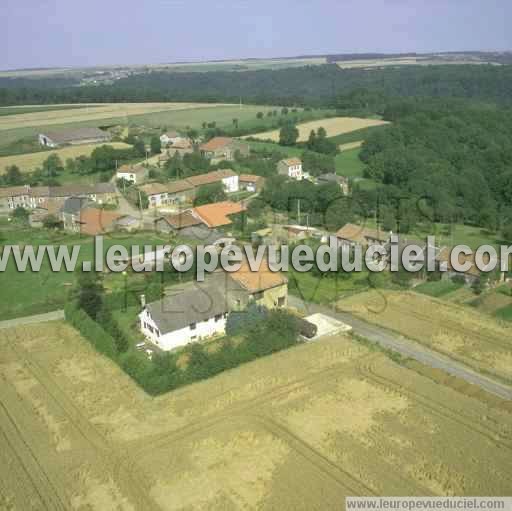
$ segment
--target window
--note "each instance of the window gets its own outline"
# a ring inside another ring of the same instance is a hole
[[[197,325],[195,324],[197,323],[192,323],[188,326],[190,326],[190,330],[195,330]]]
[[[285,304],[285,297],[279,297],[277,302],[277,306],[279,307],[283,307]]]

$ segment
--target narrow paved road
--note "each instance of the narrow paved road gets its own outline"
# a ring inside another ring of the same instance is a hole
[[[512,400],[512,387],[485,376],[450,358],[426,347],[414,341],[379,326],[361,320],[348,313],[336,311],[328,307],[307,302],[289,294],[289,305],[310,314],[315,313],[321,313],[339,320],[351,326],[354,333],[386,348],[394,351],[404,356],[412,358],[431,367],[443,370],[452,375],[463,379],[469,383],[479,386],[484,390],[505,399]]]
[[[64,310],[57,310],[48,313],[29,316],[12,319],[10,320],[0,321],[0,329],[5,329],[18,326],[43,322],[49,321],[60,320],[64,319]]]

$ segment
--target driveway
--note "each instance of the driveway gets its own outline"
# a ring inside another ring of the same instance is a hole
[[[289,294],[289,305],[309,314],[316,313],[321,313],[334,318],[352,326],[354,333],[386,348],[413,359],[431,367],[443,370],[449,374],[461,378],[467,382],[478,386],[487,392],[508,400],[512,400],[512,387],[485,376],[450,358],[426,347],[410,339],[379,326],[364,321],[348,313],[336,311],[329,307],[306,302]]]

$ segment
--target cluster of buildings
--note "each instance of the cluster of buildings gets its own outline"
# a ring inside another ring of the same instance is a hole
[[[143,303],[143,309],[139,315],[140,329],[146,338],[161,350],[167,351],[194,342],[225,334],[227,316],[230,311],[245,309],[251,302],[269,308],[287,308],[287,280],[280,272],[271,272],[267,264],[263,264],[258,272],[252,272],[245,262],[237,272],[217,271],[208,276],[204,282],[192,282],[178,288],[172,288],[163,299],[147,304]]]
[[[202,186],[217,183],[222,183],[225,191],[229,193],[237,192],[243,190],[254,192],[258,191],[262,188],[264,181],[263,177],[252,175],[236,174],[232,169],[220,169],[209,173],[192,176],[184,179],[169,182],[164,184],[160,183],[151,183],[139,187],[148,197],[150,207],[156,208],[161,207],[178,205],[191,202],[194,200],[197,190]]]

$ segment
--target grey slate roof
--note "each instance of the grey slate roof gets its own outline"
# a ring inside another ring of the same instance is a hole
[[[65,200],[63,205],[61,209],[62,213],[75,215],[87,204],[88,200],[84,198],[80,197],[72,197]]]
[[[188,326],[193,323],[197,323],[211,318],[217,315],[229,312],[227,301],[222,290],[222,284],[217,278],[213,277],[201,282],[195,282],[190,286],[185,289],[180,289],[158,301],[150,303],[146,306],[151,317],[162,334],[178,330]]]

